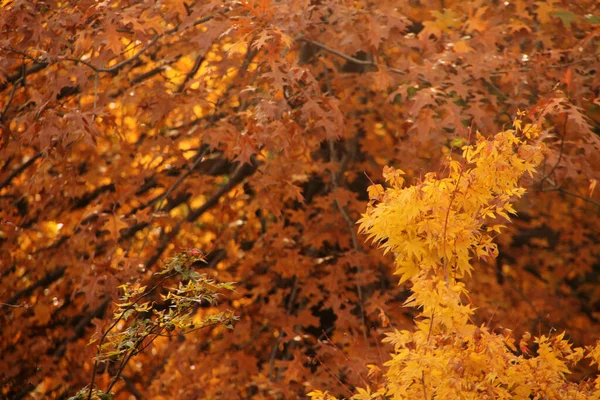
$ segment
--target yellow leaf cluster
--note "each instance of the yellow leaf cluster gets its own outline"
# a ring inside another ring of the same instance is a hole
[[[386,166],[384,173],[387,189],[379,185],[370,188],[371,199],[366,212],[360,221],[360,230],[387,252],[391,251],[395,256],[396,274],[400,276],[400,283],[410,282],[412,293],[404,305],[419,309],[414,331],[393,331],[383,340],[395,346],[393,356],[387,364],[386,382],[373,393],[369,388],[360,390],[354,399],[382,398],[395,399],[526,399],[537,398],[560,399],[566,398],[579,399],[600,398],[600,380],[575,384],[566,380],[569,368],[586,356],[596,363],[600,361],[599,345],[585,349],[573,347],[562,335],[536,337],[537,355],[532,356],[527,345],[532,336],[527,333],[520,341],[518,351],[509,329],[502,334],[492,332],[485,326],[476,326],[470,321],[475,309],[463,302],[468,293],[462,280],[472,274],[472,258],[493,258],[498,254],[493,238],[504,226],[494,222],[499,216],[510,222],[510,214],[516,214],[512,201],[525,193],[525,189],[519,186],[519,179],[526,174],[532,175],[543,159],[544,147],[539,138],[541,130],[539,125],[525,124],[518,118],[512,128],[487,139],[478,133],[476,144],[463,147],[463,161],[449,160],[447,177],[439,178],[432,172],[416,185],[404,187],[403,172]]]
[[[392,251],[396,255],[396,272],[400,277],[400,283],[429,274],[436,275],[443,269],[445,281],[452,274],[453,278],[459,279],[471,273],[470,257],[475,256],[481,258],[496,256],[497,251],[490,234],[499,232],[503,225],[491,224],[483,229],[485,223],[500,216],[509,221],[510,215],[515,213],[511,200],[524,194],[525,190],[517,185],[523,173],[532,174],[543,157],[543,146],[538,143],[528,144],[527,137],[538,137],[540,130],[539,126],[529,124],[524,127],[518,119],[515,123],[515,130],[509,130],[499,133],[490,141],[477,134],[478,144],[463,147],[464,163],[449,159],[449,175],[439,180],[434,173],[427,174],[420,184],[404,188],[403,172],[389,167],[384,169],[384,177],[389,187],[384,191],[380,185],[372,186],[369,190],[371,201],[366,212],[360,221],[360,229],[381,246],[385,252]]]
[[[327,391],[323,392],[319,390],[315,390],[310,392],[306,395],[311,399],[314,400],[336,400],[338,399],[327,392]]]

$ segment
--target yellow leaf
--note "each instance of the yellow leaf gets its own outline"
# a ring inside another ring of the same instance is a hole
[[[455,43],[454,42],[453,50],[457,53],[461,54],[468,53],[474,51],[464,40],[462,40]]]
[[[367,191],[370,199],[372,200],[376,200],[380,201],[382,198],[384,193],[384,189],[382,185],[378,184],[368,186]]]
[[[595,179],[591,179],[590,182],[590,184],[588,188],[589,197],[592,197],[593,194],[596,186],[597,184],[597,180]]]

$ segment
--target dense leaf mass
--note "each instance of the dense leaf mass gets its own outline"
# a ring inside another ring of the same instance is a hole
[[[372,232],[391,252],[385,256],[358,233],[357,223],[368,204],[383,201],[388,187],[422,185],[447,177],[475,159],[494,162],[492,146],[461,157],[461,148],[511,127],[513,115],[541,126],[540,137],[548,148],[534,175],[525,179],[529,192],[513,207],[520,212],[496,239],[500,222],[489,223],[489,246],[478,247],[469,235],[459,233],[471,222],[458,216],[441,227],[426,224],[420,228],[449,234],[483,258],[471,261],[466,253],[452,253],[461,277],[475,267],[464,288],[478,311],[468,317],[484,340],[510,326],[517,338],[527,332],[558,345],[563,342],[552,332],[566,330],[576,345],[593,345],[599,336],[600,202],[596,183],[600,176],[600,6],[597,1],[371,0],[214,0],[72,1],[0,0],[0,394],[8,398],[68,398],[94,380],[104,390],[119,372],[111,360],[95,364],[96,340],[108,329],[125,287],[149,287],[175,254],[207,255],[192,271],[212,282],[236,282],[235,291],[220,299],[221,306],[200,301],[191,318],[200,321],[231,309],[237,318],[233,331],[219,325],[181,335],[175,331],[158,337],[126,365],[112,389],[118,399],[245,399],[296,399],[317,388],[345,398],[376,383],[395,346],[380,341],[391,331],[412,330],[416,309],[402,307],[412,292],[413,265],[402,264],[399,285],[393,253],[418,254],[418,241],[386,242],[380,232]],[[490,186],[473,180],[470,199],[425,200],[433,216],[489,198]],[[509,216],[516,192],[489,204],[489,218]],[[410,208],[387,218],[391,228],[422,210]],[[569,377],[576,382],[593,371],[584,365]],[[547,343],[540,339],[530,350],[543,352]],[[528,338],[515,353],[528,353]]]

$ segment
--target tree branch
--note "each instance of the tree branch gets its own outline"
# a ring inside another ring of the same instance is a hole
[[[547,182],[552,186],[548,188],[542,188],[541,191],[544,192],[550,192],[554,191],[563,193],[580,199],[600,207],[600,202],[593,199],[576,193],[563,188],[551,179],[547,177],[545,180]]]
[[[0,92],[4,91],[11,83],[13,84],[26,75],[31,75],[44,69],[55,62],[59,62],[64,60],[85,65],[97,73],[109,73],[114,74],[124,67],[141,57],[145,52],[162,38],[180,31],[181,27],[180,25],[167,30],[160,34],[155,35],[150,41],[135,54],[131,57],[120,62],[110,67],[100,67],[79,58],[69,57],[59,58],[53,61],[40,60],[30,56],[26,51],[11,48],[3,47],[3,49],[15,52],[19,54],[26,54],[27,58],[33,60],[35,64],[27,69],[18,73],[12,75],[7,78],[5,83],[0,84]],[[216,14],[197,19],[190,27],[195,27],[216,18]],[[227,8],[219,13],[223,14],[231,10],[231,8]]]
[[[40,61],[35,63],[30,67],[24,70],[20,68],[20,71],[8,77],[4,83],[0,84],[0,92],[4,91],[8,86],[9,84],[13,84],[23,77],[29,75],[33,74],[42,70],[51,64],[48,62],[42,62]]]
[[[398,69],[379,64],[373,61],[363,60],[358,59],[354,57],[347,55],[320,42],[306,38],[305,36],[301,36],[297,38],[296,37],[296,41],[303,41],[309,43],[350,62],[361,65],[367,66],[371,66],[379,68],[384,68],[394,73],[402,75],[406,75],[406,72]]]
[[[38,288],[47,286],[61,278],[64,274],[66,270],[66,266],[62,266],[50,271],[49,271],[40,279],[26,288],[18,292],[5,302],[0,305],[0,309],[12,304],[16,304],[21,297],[29,296],[34,290]]]
[[[197,56],[195,63],[191,70],[187,73],[184,80],[181,84],[176,90],[176,93],[180,93],[183,92],[188,81],[193,78],[195,74],[196,74],[205,58],[204,54]]]
[[[36,154],[13,171],[0,183],[0,189],[2,189],[10,184],[13,179],[22,173],[39,158],[42,156],[42,152],[35,153]]]
[[[225,184],[200,207],[190,212],[186,218],[179,221],[172,229],[169,233],[163,234],[161,242],[157,248],[156,252],[145,264],[146,268],[149,269],[156,263],[171,242],[177,235],[185,222],[194,222],[207,211],[218,204],[221,197],[226,194],[245,179],[256,172],[257,166],[245,163],[246,164],[241,165],[226,184]]]

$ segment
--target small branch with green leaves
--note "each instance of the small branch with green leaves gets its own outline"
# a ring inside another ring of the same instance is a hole
[[[119,380],[126,366],[132,358],[146,349],[157,338],[161,336],[183,335],[199,329],[214,325],[223,325],[229,329],[233,329],[233,323],[238,318],[229,310],[204,316],[198,320],[194,315],[198,305],[215,306],[218,298],[223,291],[231,291],[235,289],[233,283],[222,283],[214,281],[195,271],[193,265],[198,262],[206,262],[203,255],[198,249],[192,249],[167,260],[163,269],[154,275],[163,278],[151,288],[137,284],[126,283],[120,286],[122,294],[114,312],[114,321],[100,337],[90,384],[68,400],[105,400],[112,399],[111,390]],[[99,363],[118,362],[117,371],[112,378],[105,391],[95,387],[96,371]],[[90,344],[98,340],[92,339]]]

